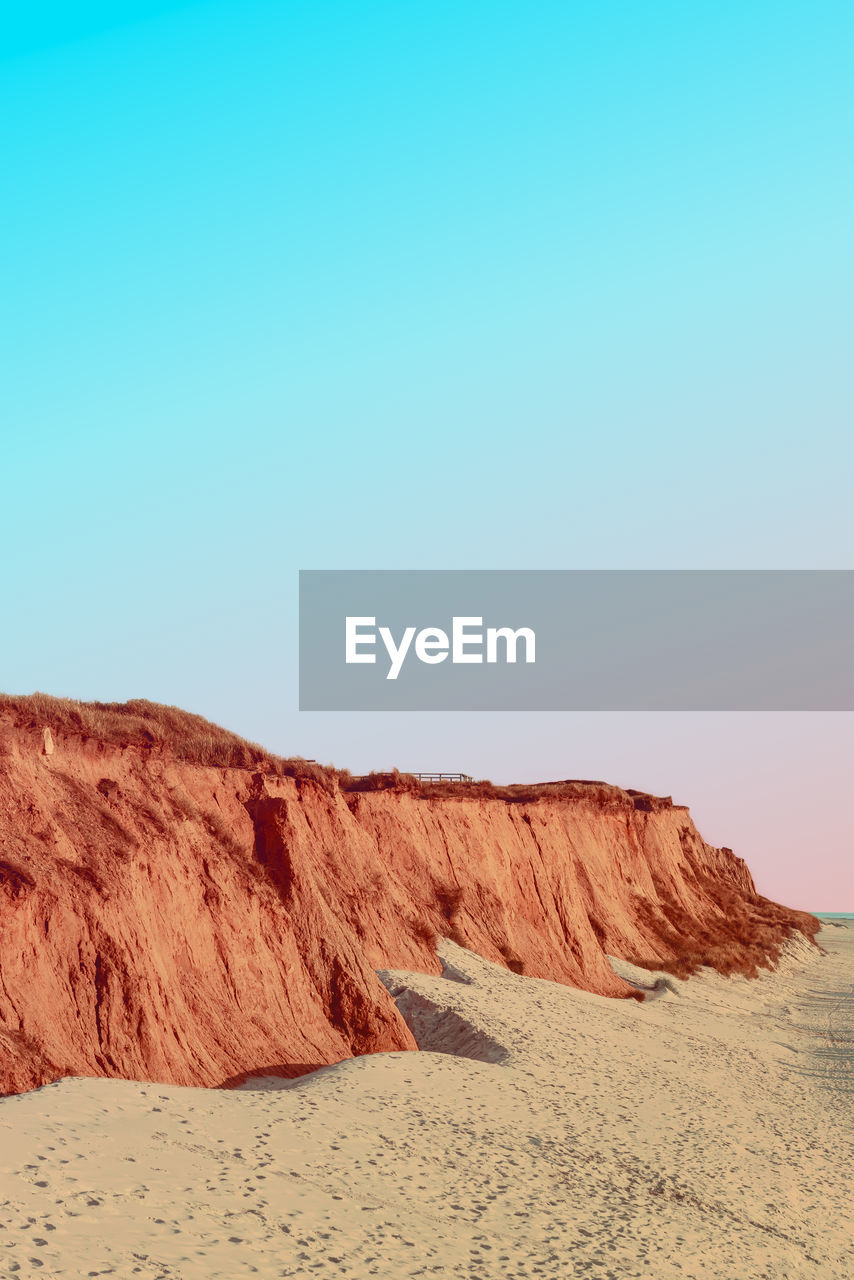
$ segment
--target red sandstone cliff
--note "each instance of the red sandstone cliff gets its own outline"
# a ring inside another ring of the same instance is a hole
[[[416,1047],[411,1034],[373,970],[382,967],[440,971],[433,939],[445,933],[489,958],[525,972],[620,997],[630,990],[611,970],[604,952],[688,971],[699,962],[744,969],[774,953],[792,927],[812,933],[817,922],[759,898],[744,862],[703,842],[683,807],[597,784],[574,784],[496,798],[473,787],[456,795],[424,796],[400,790],[343,791],[332,775],[278,777],[258,749],[256,767],[199,765],[153,731],[101,740],[85,716],[55,713],[43,700],[0,700],[0,1092],[22,1091],[63,1075],[108,1075],[196,1085],[224,1084],[252,1071],[296,1074],[354,1054]]]

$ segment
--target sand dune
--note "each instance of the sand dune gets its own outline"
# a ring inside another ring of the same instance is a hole
[[[849,1280],[854,1273],[850,1200],[854,929],[826,929],[820,937],[826,956],[807,944],[790,945],[777,971],[749,980],[703,972],[653,1003],[610,999],[509,972],[447,942],[442,946],[444,977],[395,971],[381,974],[424,1051],[386,1053],[344,1061],[297,1080],[261,1079],[229,1092],[76,1077],[0,1102],[0,1272],[23,1277],[139,1276],[147,1280],[235,1280],[239,1277],[632,1277],[759,1280]],[[615,963],[625,977],[648,985],[658,976]]]

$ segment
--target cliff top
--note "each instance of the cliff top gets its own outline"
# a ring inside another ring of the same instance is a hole
[[[85,702],[36,692],[30,695],[0,694],[0,718],[11,722],[13,727],[33,730],[49,728],[54,735],[165,754],[185,763],[206,767],[249,769],[264,774],[315,781],[329,791],[356,792],[389,791],[425,798],[501,799],[510,802],[529,802],[541,799],[586,799],[601,803],[618,800],[644,812],[676,807],[670,797],[659,797],[596,780],[568,779],[537,783],[497,785],[488,780],[465,782],[424,782],[397,769],[355,777],[348,771],[298,757],[281,757],[194,713],[141,698],[125,702]]]

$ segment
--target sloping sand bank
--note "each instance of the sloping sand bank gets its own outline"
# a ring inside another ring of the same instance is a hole
[[[854,1273],[851,1208],[854,928],[826,928],[818,938],[827,955],[806,944],[789,946],[778,970],[751,981],[704,972],[654,1002],[613,1000],[505,971],[447,942],[442,949],[446,975],[382,974],[425,1052],[380,1054],[346,1061],[297,1080],[255,1079],[237,1091],[191,1089],[78,1077],[0,1101],[0,1273],[26,1277],[136,1276],[166,1280],[234,1280],[238,1277],[569,1277],[710,1280],[849,1280]],[[656,976],[622,967],[625,975],[648,984]]]

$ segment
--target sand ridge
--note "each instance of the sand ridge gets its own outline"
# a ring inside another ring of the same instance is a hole
[[[146,1280],[223,1280],[241,1277],[558,1277],[774,1280],[849,1280],[854,1271],[848,1186],[851,1151],[851,986],[854,981],[854,929],[825,929],[819,938],[827,955],[806,944],[790,945],[776,972],[751,980],[704,972],[653,1003],[611,999],[514,974],[448,942],[441,944],[445,977],[397,971],[380,975],[423,1045],[421,1053],[387,1053],[351,1059],[294,1081],[261,1078],[229,1092],[76,1077],[0,1102],[0,1268],[19,1277],[139,1276]],[[626,971],[648,985],[658,976]]]

